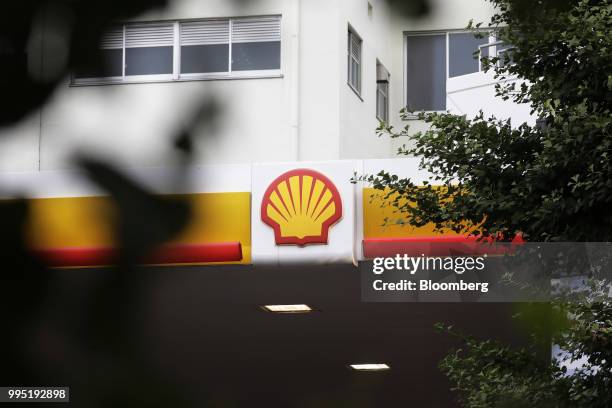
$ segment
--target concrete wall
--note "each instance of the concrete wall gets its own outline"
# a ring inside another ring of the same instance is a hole
[[[391,72],[391,86],[398,86],[402,71],[391,71],[392,54],[402,49],[391,49],[389,39],[393,34],[389,26],[390,16],[385,0],[369,0],[372,7],[371,17],[368,13],[368,0],[341,0],[342,10],[338,25],[339,43],[341,47],[340,57],[343,68],[340,74],[340,92],[343,109],[340,118],[340,158],[381,158],[388,157],[391,153],[391,142],[386,138],[376,138],[375,130],[379,123],[376,117],[376,63],[377,59]],[[361,93],[359,97],[348,84],[347,53],[347,32],[349,24],[362,39],[362,79]]]
[[[330,160],[339,158],[339,146],[338,142],[339,124],[339,117],[341,110],[341,103],[338,90],[338,76],[343,66],[338,56],[339,50],[337,40],[337,22],[340,12],[338,1],[320,0],[300,0],[300,35],[299,40],[300,54],[299,77],[299,160]]]
[[[34,112],[20,122],[13,126],[5,128],[0,128],[0,172],[16,172],[39,171],[39,147],[41,123],[40,112]]]
[[[200,118],[196,127],[197,143],[196,164],[209,164],[376,158],[394,157],[395,148],[403,141],[376,137],[376,60],[380,61],[390,73],[390,121],[397,129],[409,123],[414,131],[424,128],[419,121],[400,121],[398,113],[404,103],[404,33],[408,31],[455,29],[465,27],[470,18],[486,22],[493,11],[484,0],[433,0],[433,11],[426,19],[410,20],[389,9],[385,0],[370,0],[372,15],[368,15],[368,0],[261,0],[257,1],[195,0],[176,0],[169,9],[152,11],[136,19],[145,21],[192,18],[248,16],[282,14],[281,77],[267,78],[86,86],[70,86],[68,77],[46,107],[12,128],[0,130],[9,136],[0,140],[0,171],[30,171],[72,168],[71,158],[75,151],[93,152],[129,166],[167,166],[177,162],[177,157],[169,147],[177,131],[192,123],[197,115],[196,107],[207,101],[214,101],[221,109],[214,123]],[[496,111],[525,119],[524,109],[494,101],[491,84],[479,80],[481,85],[459,84],[450,98],[449,108],[458,113],[472,112],[482,105],[490,106],[494,102]],[[347,84],[347,33],[349,25],[362,37],[362,93],[357,96]]]
[[[495,96],[495,86],[497,82],[494,78],[494,73],[490,71],[486,73],[477,73],[469,74],[449,79],[447,83],[447,108],[452,113],[472,117],[478,114],[481,109],[486,118],[492,115],[502,119],[510,118],[512,125],[517,127],[526,122],[531,125],[535,125],[535,117],[530,114],[530,108],[529,104],[517,104],[509,100],[505,101]],[[513,79],[508,79],[508,83],[520,81]],[[517,89],[521,86],[517,84]]]

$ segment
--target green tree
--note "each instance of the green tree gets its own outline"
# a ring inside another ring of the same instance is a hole
[[[463,406],[471,408],[602,408],[612,406],[612,305],[608,299],[600,296],[581,302],[553,302],[553,304],[525,305],[521,313],[539,315],[537,321],[553,320],[557,328],[550,337],[548,330],[534,330],[532,341],[526,346],[519,349],[491,340],[480,340],[457,332],[452,328],[439,324],[437,328],[458,338],[462,346],[450,352],[440,363],[440,367],[450,380]],[[551,339],[563,352],[550,362],[546,363],[550,350]]]
[[[433,184],[419,185],[383,171],[376,175],[361,178],[386,191],[404,220],[417,227],[432,222],[437,228],[477,234],[503,236],[510,239],[519,231],[530,241],[609,241],[612,237],[612,141],[611,133],[612,69],[611,5],[609,0],[554,1],[490,0],[498,8],[490,23],[502,41],[512,45],[512,49],[501,57],[483,57],[484,70],[494,70],[499,82],[496,88],[499,97],[529,104],[539,119],[537,126],[511,124],[510,119],[480,116],[473,118],[443,113],[419,114],[431,126],[426,132],[410,133],[407,126],[399,131],[382,122],[378,130],[380,135],[405,138],[407,142],[397,153],[421,158],[420,167],[435,176]],[[517,76],[525,81],[500,81]]]
[[[398,130],[382,122],[378,129],[379,136],[403,137],[408,141],[399,151],[400,155],[420,157],[420,169],[433,174],[432,181],[421,185],[385,172],[356,178],[370,183],[382,193],[396,210],[399,222],[417,226],[433,223],[437,229],[511,240],[520,232],[529,241],[612,241],[612,140],[611,129],[612,75],[612,5],[609,0],[490,0],[497,8],[490,25],[500,39],[513,47],[501,57],[482,57],[484,70],[493,70],[500,81],[496,87],[497,97],[530,105],[538,125],[511,123],[509,118],[484,117],[483,113],[474,118],[443,113],[421,113],[420,118],[430,125],[427,131],[410,133],[408,127]],[[564,321],[563,329],[534,338],[531,345],[519,350],[491,341],[481,341],[449,331],[461,338],[464,347],[451,353],[442,361],[441,366],[466,407],[612,407],[612,304],[608,295],[583,302],[556,301],[546,307],[546,319],[552,313]],[[559,359],[547,363],[542,357],[542,349],[549,351],[551,336],[553,341],[566,351],[566,361],[585,360],[581,366],[569,372]]]

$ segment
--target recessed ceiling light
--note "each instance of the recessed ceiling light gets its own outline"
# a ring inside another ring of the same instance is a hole
[[[378,371],[389,370],[390,366],[386,364],[382,363],[370,363],[366,364],[351,364],[350,367],[355,370],[360,371]]]
[[[304,313],[311,312],[315,309],[306,304],[290,304],[286,305],[264,305],[260,307],[265,310],[269,312],[280,313]]]

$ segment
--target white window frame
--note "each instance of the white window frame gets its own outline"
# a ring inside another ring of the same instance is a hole
[[[283,52],[282,42],[282,15],[262,15],[260,16],[247,16],[224,18],[159,21],[134,22],[120,23],[123,29],[122,62],[122,76],[116,77],[77,78],[72,73],[70,84],[72,86],[125,84],[165,82],[175,82],[201,80],[215,80],[269,78],[282,78],[282,56]],[[229,21],[229,32],[228,71],[211,73],[180,73],[180,67],[181,55],[180,24],[184,22],[201,21],[212,21],[214,20]],[[247,19],[252,18],[278,18],[281,31],[280,64],[280,69],[236,71],[232,71],[232,25],[234,21]],[[173,72],[169,74],[153,75],[126,75],[126,27],[132,24],[161,24],[173,23]]]
[[[208,80],[223,79],[242,78],[238,75],[232,75],[232,22],[236,19],[231,18],[229,19],[224,18],[220,19],[192,20],[188,20],[185,22],[204,21],[228,21],[228,71],[222,72],[196,73],[180,73],[181,49],[182,44],[178,38],[178,48],[179,52],[175,53],[179,62],[179,69],[177,75],[177,80]],[[265,77],[267,71],[258,74],[254,71],[250,71],[253,72],[255,77]],[[182,21],[178,23],[179,38],[180,36],[180,24]],[[280,75],[280,69],[279,71],[278,75]]]
[[[384,65],[377,60],[377,67],[376,90],[376,118],[381,121],[388,123],[389,117],[389,94],[390,80],[390,76]],[[379,99],[381,93],[384,98],[384,114],[382,118],[379,111]],[[378,73],[379,65],[386,73],[386,80],[379,79],[379,71]],[[379,88],[379,83],[386,83],[385,92],[381,92]]]
[[[376,118],[380,121],[388,123],[389,117],[389,82],[387,81],[384,83],[386,84],[385,91],[381,91],[378,85],[379,80],[377,83],[377,87],[376,92],[377,90],[376,111]],[[384,100],[384,113],[381,117],[378,107],[379,107],[379,100],[381,93]]]
[[[514,47],[511,46],[504,49],[498,49],[497,45],[502,45],[506,44],[501,40],[498,40],[494,34],[489,35],[489,43],[479,46],[479,49],[482,55],[482,49],[488,48],[490,57],[496,57],[500,59],[497,63],[497,66],[501,66],[503,61],[503,54],[507,52],[512,50]],[[479,69],[481,69],[481,63],[479,63]]]
[[[355,92],[357,96],[361,99],[362,80],[363,54],[363,41],[362,39],[353,28],[349,24],[348,30],[347,53],[347,83],[350,88]],[[356,62],[357,68],[357,86],[355,87],[351,82],[352,77],[351,72],[352,72],[351,68],[352,64],[350,63],[354,60]],[[355,59],[352,52],[353,39],[357,39],[359,46],[359,60]]]
[[[447,85],[449,78],[449,44],[450,34],[472,33],[473,31],[462,29],[458,29],[456,30],[415,31],[404,32],[403,57],[403,63],[404,67],[403,71],[404,77],[403,84],[403,106],[407,107],[408,88],[407,85],[407,67],[408,45],[407,37],[412,36],[439,35],[445,35],[445,50],[446,56],[445,61],[446,65],[445,68]],[[483,48],[491,47],[491,43],[495,43],[495,34],[489,29],[481,29],[481,33],[489,33],[488,38],[488,44],[484,44],[478,47],[481,53]],[[423,112],[430,113],[443,113],[447,110],[431,110]],[[482,72],[482,64],[479,56],[478,67],[478,72]],[[489,53],[496,53],[495,45],[489,49]],[[408,119],[414,119],[418,117],[418,115],[409,115]]]

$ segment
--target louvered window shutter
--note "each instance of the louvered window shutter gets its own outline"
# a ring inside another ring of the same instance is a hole
[[[123,46],[123,26],[118,26],[110,29],[105,33],[103,35],[100,41],[99,49],[121,49]]]
[[[356,60],[358,62],[360,62],[361,58],[361,40],[353,33],[350,34],[351,40],[351,45],[350,50],[352,58]]]
[[[228,20],[212,20],[208,21],[181,22],[180,29],[181,59],[181,73],[215,73],[228,72],[229,68],[229,44],[230,24]]]
[[[360,93],[361,89],[361,53],[362,41],[356,34],[349,30],[348,35],[348,82],[357,93]]]
[[[232,25],[232,42],[236,43],[257,42],[279,42],[281,34],[280,31],[280,17],[262,17],[260,18],[250,18],[233,20]]]
[[[248,17],[232,19],[215,19],[196,21],[154,22],[148,23],[141,22],[129,23],[113,27],[101,38],[100,51],[106,63],[105,67],[88,68],[75,73],[75,78],[107,78],[140,81],[177,80],[183,73],[186,78],[211,77],[224,77],[234,72],[245,72],[248,76],[273,75],[279,74],[281,57],[281,16],[268,16],[266,17]]]
[[[180,28],[181,46],[207,45],[214,44],[229,44],[229,21],[225,20],[214,20],[212,21],[203,21],[187,22],[181,23]]]
[[[280,50],[281,34],[280,17],[258,17],[232,20],[232,71],[239,71],[280,69]]]
[[[173,46],[174,31],[173,24],[163,23],[165,24],[131,24],[126,26],[126,48],[147,47],[154,47]]]
[[[125,32],[125,58],[126,62],[125,75],[153,75],[172,74],[173,68],[174,27],[172,23],[153,23],[151,24],[132,24],[126,25]]]

